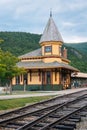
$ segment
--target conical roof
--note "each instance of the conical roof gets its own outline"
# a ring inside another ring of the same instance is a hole
[[[52,17],[52,15],[50,15],[50,17],[44,31],[39,42],[40,43],[48,41],[58,41],[63,42],[62,36],[61,36],[60,32],[59,32],[57,27]]]

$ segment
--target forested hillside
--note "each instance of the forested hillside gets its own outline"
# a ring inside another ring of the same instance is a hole
[[[2,42],[0,44],[0,48],[5,51],[9,51],[13,54],[17,56],[18,56],[31,51],[36,49],[40,47],[39,42],[41,35],[28,33],[20,32],[0,32],[0,39]],[[70,64],[79,69],[79,70],[83,72],[87,72],[87,56],[84,54],[87,54],[87,43],[81,43],[83,44],[79,44],[79,46],[77,45],[76,47],[76,44],[64,44],[64,45],[68,50],[68,57],[71,61],[71,63]]]
[[[79,69],[81,71],[87,73],[87,42],[82,42],[84,43],[72,43],[74,44],[69,43],[65,44],[68,48],[68,56],[71,61],[71,63],[70,64],[75,67]]]
[[[79,51],[74,48],[70,47],[67,47],[65,43],[65,45],[68,51],[68,59],[72,60],[71,61],[71,63],[70,64],[75,67],[77,68],[82,72],[86,73],[87,71],[87,56],[83,54],[83,53]]]
[[[10,51],[12,53],[17,56],[24,54],[27,52],[31,51],[40,47],[39,43],[38,45],[39,38],[40,40],[40,35],[28,33],[18,32],[0,32],[0,39],[2,39],[5,41],[0,44],[1,50],[2,48],[5,52],[6,49],[6,51]]]
[[[67,44],[67,45],[76,49],[79,51],[80,51],[84,54],[87,54],[87,42],[82,42],[84,43],[79,43],[71,44]]]

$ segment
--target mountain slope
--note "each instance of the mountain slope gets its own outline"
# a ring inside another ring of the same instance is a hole
[[[75,43],[73,44],[67,43],[67,46],[73,47],[73,48],[77,49],[77,50],[82,52],[83,54],[87,54],[87,42],[82,42],[84,43]]]
[[[2,39],[5,41],[1,43],[0,44],[0,48],[4,50],[5,51],[9,51],[15,55],[18,56],[26,53],[36,49],[39,48],[40,48],[39,42],[41,35],[28,33],[20,32],[0,32],[0,39]],[[87,72],[87,56],[84,54],[87,54],[87,43],[83,43],[78,45],[76,44],[64,44],[63,47],[66,47],[68,50],[68,59],[72,61],[71,62],[70,64],[74,67],[78,68],[79,70],[83,72]]]
[[[1,49],[6,50],[4,51],[9,51],[15,55],[18,56],[26,53],[27,52],[31,51],[40,47],[40,44],[39,46],[38,42],[41,36],[36,34],[27,33],[19,32],[0,32],[0,39],[2,39],[5,41],[1,44],[0,45]]]
[[[87,71],[87,58],[83,53],[79,51],[74,48],[70,47],[67,47],[65,43],[65,45],[68,51],[68,59],[72,61],[71,62],[70,64],[75,67],[77,68],[82,72],[86,73]]]

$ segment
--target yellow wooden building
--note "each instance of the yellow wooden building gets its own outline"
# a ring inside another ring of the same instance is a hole
[[[50,17],[43,33],[39,42],[41,48],[38,49],[28,53],[21,56],[19,56],[20,60],[21,61],[17,63],[18,68],[19,67],[23,67],[27,70],[27,74],[18,76],[13,78],[12,83],[15,87],[15,85],[19,85],[21,86],[26,85],[26,90],[28,87],[28,90],[57,90],[62,89],[61,86],[65,89],[66,88],[70,87],[71,81],[71,73],[74,72],[78,71],[77,69],[69,65],[70,61],[67,58],[67,50],[66,48],[62,49],[63,41],[63,40],[59,31],[58,30],[52,17],[52,14],[50,14]]]

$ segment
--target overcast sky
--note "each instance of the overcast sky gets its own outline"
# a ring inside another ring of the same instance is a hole
[[[46,25],[49,18],[50,10],[50,8],[52,8],[53,16],[53,18],[65,42],[83,42],[87,41],[87,0],[0,0],[0,31],[18,31],[34,33],[39,34],[43,33],[43,31]]]

